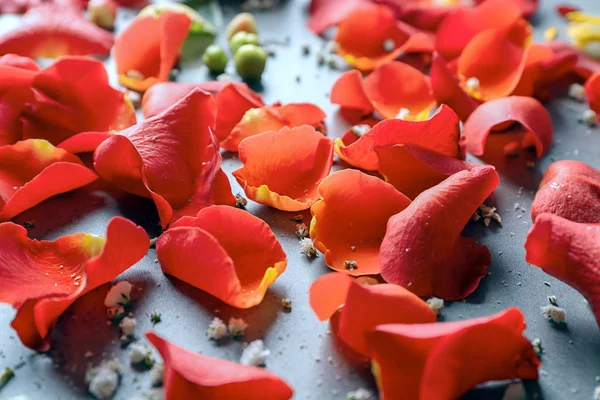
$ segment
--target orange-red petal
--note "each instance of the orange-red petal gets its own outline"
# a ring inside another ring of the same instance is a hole
[[[321,0],[311,0],[309,11],[310,15],[308,22],[308,28],[316,34],[321,35],[326,29],[336,25],[342,20],[361,3],[367,3],[369,0],[345,0],[341,1]]]
[[[316,248],[324,254],[325,262],[331,269],[357,276],[379,273],[378,261],[379,249],[384,236],[388,219],[404,209],[410,204],[410,199],[379,178],[368,175],[356,170],[349,169],[336,172],[324,179],[318,189],[320,199],[311,208],[312,220],[310,230],[310,235]],[[350,269],[344,264],[348,261],[356,262],[355,266]]]
[[[451,175],[463,170],[469,170],[476,165],[462,160],[439,153],[417,145],[398,144],[391,146],[379,146],[375,148],[378,159],[378,172],[384,176],[386,181],[408,197],[412,199],[424,191],[438,184]]]
[[[344,109],[348,109],[360,111],[365,114],[370,114],[373,110],[373,106],[366,94],[363,86],[362,75],[359,71],[355,70],[347,71],[340,75],[334,84],[331,91],[330,99],[333,104],[339,105]]]
[[[22,139],[23,131],[23,124],[20,117],[23,112],[27,107],[27,103],[32,101],[34,97],[34,93],[31,87],[36,72],[26,68],[22,68],[11,65],[10,57],[1,59],[5,62],[0,63],[0,145],[12,144]]]
[[[345,304],[349,288],[354,281],[349,275],[338,273],[328,273],[313,281],[309,289],[309,303],[314,313],[320,321],[324,321],[328,320],[337,312],[339,308]]]
[[[66,6],[56,3],[43,3],[29,10],[22,18],[19,27],[6,33],[0,37],[0,55],[12,53],[33,58],[54,58],[65,55],[93,55],[108,56],[114,41],[113,34],[98,27],[84,18],[78,8]]]
[[[548,111],[539,101],[530,97],[514,96],[489,101],[479,106],[471,115],[464,125],[462,140],[464,140],[466,151],[478,157],[485,154],[487,137],[494,129],[515,121],[521,125],[525,132],[520,147],[535,145],[537,156],[541,157],[547,152],[552,143],[553,131],[551,119]]]
[[[144,93],[142,100],[142,108],[145,118],[149,118],[159,114],[170,107],[185,96],[195,88],[209,92],[211,95],[216,96],[230,82],[222,81],[205,81],[207,82],[192,83],[170,82],[161,82],[154,85]]]
[[[247,85],[239,83],[230,83],[221,90],[215,98],[217,112],[215,133],[219,142],[223,141],[240,121],[248,110],[254,108],[259,108],[265,105],[260,95],[251,90]]]
[[[9,53],[0,57],[0,65],[4,65],[22,69],[33,71],[39,71],[39,67],[34,60],[28,57],[23,57],[13,53]]]
[[[85,166],[77,157],[53,146],[49,142],[39,139],[35,140],[31,139],[11,145],[0,146],[0,221],[6,221],[26,210],[53,196],[73,190],[92,182],[98,178],[96,174]]]
[[[187,38],[191,23],[190,17],[183,13],[165,11],[155,16],[144,16],[138,17],[116,38],[113,54],[115,60],[120,83],[127,88],[140,92],[144,92],[156,83],[167,81],[180,53],[181,47]]]
[[[105,238],[90,234],[78,233],[62,237],[52,242],[27,239],[26,229],[12,223],[0,224],[0,244],[3,250],[0,254],[0,301],[11,304],[18,311],[12,324],[24,345],[42,351],[49,350],[53,329],[59,317],[75,300],[101,285],[110,281],[142,258],[149,249],[149,239],[145,231],[130,221],[120,217],[114,217],[108,224]]]
[[[62,57],[54,63],[36,74],[32,84],[35,96],[23,113],[23,138],[43,138],[56,145],[76,134],[83,132],[106,132],[122,130],[136,123],[135,111],[126,93],[110,87],[108,75],[103,64],[99,61],[85,57]],[[94,151],[94,147],[87,151]]]
[[[285,127],[278,132],[270,131],[244,139],[239,146],[239,158],[244,165],[232,173],[251,200],[285,211],[298,211],[307,209],[318,200],[318,186],[324,178],[328,175],[333,163],[333,142],[309,125],[291,128]]]
[[[258,218],[243,210],[227,206],[211,206],[200,211],[195,218],[185,216],[174,224],[157,240],[157,256],[164,272],[177,278],[216,297],[227,304],[240,308],[250,308],[261,303],[269,286],[285,271],[287,262],[285,253],[268,225]]]
[[[131,193],[152,198],[157,207],[162,226],[165,227],[175,220],[186,215],[194,215],[202,208],[220,201],[233,205],[235,201],[227,180],[218,178],[222,175],[221,158],[212,130],[214,126],[214,101],[211,94],[195,89],[170,108],[158,115],[113,135],[99,146],[94,155],[95,169],[103,179]]]
[[[535,222],[538,215],[545,213],[551,213],[572,221],[582,223],[600,223],[600,171],[579,161],[569,160],[561,160],[550,165],[543,177],[531,208],[531,219]]]
[[[600,114],[600,72],[597,72],[588,79],[585,84],[585,91],[587,96],[588,102],[590,109],[594,111],[598,114]]]
[[[523,379],[537,379],[540,362],[531,344],[523,334],[525,327],[524,315],[516,308],[512,308],[489,317],[457,322],[418,324],[387,324],[376,327],[374,331],[366,334],[368,345],[372,353],[373,372],[377,380],[381,396],[387,399],[429,399],[450,400],[459,398],[470,389],[479,384],[494,380]]]
[[[459,145],[460,129],[458,117],[450,107],[442,105],[430,119],[418,122],[395,119],[382,121],[352,144],[347,145],[339,139],[335,140],[335,152],[347,163],[358,168],[371,171],[379,169],[375,146],[389,146],[397,144],[412,144],[421,146],[455,158],[462,158],[462,153]]]
[[[167,400],[199,398],[226,400],[236,400],[240,399],[255,400],[267,399],[272,400],[289,400],[293,395],[293,389],[281,378],[265,369],[252,366],[247,366],[237,363],[207,356],[183,348],[166,340],[152,332],[146,332],[146,337],[158,351],[162,357],[164,366],[163,383],[165,396]]]
[[[492,258],[486,246],[478,246],[474,239],[459,235],[476,210],[493,191],[499,183],[499,178],[494,168],[490,166],[478,166],[454,174],[441,183],[421,193],[405,210],[390,218],[385,237],[381,245],[379,261],[381,275],[386,281],[403,286],[420,296],[434,296],[447,300],[462,300],[475,290],[490,264]]]

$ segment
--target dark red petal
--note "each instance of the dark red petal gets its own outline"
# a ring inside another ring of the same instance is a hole
[[[579,161],[567,160],[552,163],[545,173],[531,208],[532,221],[536,221],[537,216],[543,213],[551,213],[575,222],[584,223],[600,223],[600,171]]]
[[[560,4],[556,6],[556,11],[563,16],[571,12],[578,11],[581,9],[578,6],[574,5],[564,4]]]
[[[206,81],[208,82],[192,83],[168,82],[162,82],[156,84],[146,91],[142,99],[142,108],[145,118],[149,118],[159,114],[171,106],[184,97],[196,87],[209,93],[215,97],[230,82],[222,81]]]
[[[585,224],[573,222],[556,215],[545,213],[537,216],[534,224],[528,234],[525,245],[527,262],[540,267],[547,273],[575,288],[587,299],[595,315],[597,321],[600,326],[600,249],[597,245],[600,241],[600,226],[592,224]]]
[[[439,6],[435,1],[427,0],[379,0],[379,2],[388,6],[393,9],[397,17],[403,21],[417,28],[429,31],[436,31],[442,20],[446,17],[448,13],[457,8],[465,7],[461,2],[442,2]]]
[[[217,95],[215,99],[216,108],[217,112],[215,133],[218,141],[222,141],[230,134],[233,129],[240,121],[246,112],[252,108],[258,108],[264,106],[261,96],[250,89],[247,85],[238,83],[230,83],[223,88]]]
[[[575,65],[572,70],[583,79],[587,79],[594,74],[600,71],[600,61],[595,60],[593,59],[582,51],[569,44],[557,41],[549,42],[549,45],[555,53],[557,57],[571,55],[575,56],[577,60]]]
[[[254,400],[289,400],[293,395],[293,389],[282,379],[265,369],[251,366],[246,366],[236,363],[207,356],[188,350],[169,342],[152,332],[147,332],[146,337],[162,356],[164,365],[164,390],[166,399],[183,399],[200,398],[226,400],[237,400],[241,399]]]
[[[83,18],[79,9],[51,3],[45,3],[31,9],[24,15],[18,28],[12,30],[0,37],[0,55],[12,53],[33,58],[54,58],[64,55],[95,55],[108,56],[114,41],[113,34],[100,28]]]
[[[403,211],[389,219],[385,238],[381,246],[379,259],[381,275],[387,282],[402,285],[421,297],[434,296],[449,300],[459,300],[464,298],[475,290],[490,264],[490,254],[486,246],[478,246],[473,239],[460,236],[461,231],[477,209],[499,184],[499,178],[494,168],[490,166],[477,166],[468,171],[461,171],[451,176],[441,183],[422,193]]]
[[[505,126],[508,122],[519,122],[525,131],[525,135],[520,146],[535,145],[537,156],[542,157],[551,146],[553,134],[551,118],[547,110],[538,100],[528,97],[514,96],[493,100],[480,105],[471,115],[464,126],[462,139],[468,152],[476,156],[484,156],[486,140],[491,131],[500,126]]]
[[[331,92],[330,99],[333,104],[339,105],[344,108],[362,111],[364,114],[368,114],[373,111],[373,107],[363,88],[362,77],[361,73],[356,70],[352,70],[343,73],[336,81],[333,86]]]
[[[0,254],[0,301],[11,304],[17,309],[17,314],[12,323],[21,340],[27,346],[44,352],[49,349],[52,331],[57,320],[66,309],[80,297],[103,284],[109,282],[138,261],[147,253],[149,246],[149,239],[144,230],[130,221],[120,217],[114,217],[108,224],[105,239],[91,234],[79,233],[62,237],[53,242],[29,240],[25,229],[12,223],[0,224],[0,242],[3,250]]]

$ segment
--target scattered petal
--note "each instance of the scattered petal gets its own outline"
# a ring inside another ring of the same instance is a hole
[[[218,94],[215,98],[217,112],[215,133],[219,142],[228,137],[236,126],[244,116],[247,111],[253,108],[259,108],[265,105],[260,95],[249,89],[247,85],[238,83],[228,83]]]
[[[142,109],[145,118],[150,118],[161,113],[183,98],[193,90],[197,88],[210,93],[215,98],[223,88],[231,83],[220,81],[205,81],[207,82],[193,83],[171,82],[161,82],[154,85],[143,94],[142,101]]]
[[[596,114],[600,114],[600,72],[597,72],[588,79],[585,84],[585,94],[587,97],[590,109],[596,113]]]
[[[308,23],[308,28],[319,36],[328,28],[336,25],[361,3],[366,3],[368,0],[346,0],[342,1],[320,0],[312,0],[309,8],[310,17]]]

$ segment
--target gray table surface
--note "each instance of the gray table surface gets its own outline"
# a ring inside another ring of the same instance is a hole
[[[572,289],[525,262],[524,241],[530,225],[529,207],[543,172],[553,160],[578,159],[599,168],[600,129],[591,130],[576,121],[584,106],[563,97],[547,103],[554,123],[555,136],[553,148],[533,169],[525,169],[526,157],[497,161],[502,183],[488,203],[499,208],[503,225],[485,228],[481,223],[470,222],[465,232],[489,247],[493,260],[489,275],[466,301],[448,304],[442,311],[443,319],[449,321],[489,315],[511,306],[518,306],[527,317],[527,337],[541,339],[545,349],[539,382],[525,384],[529,399],[590,399],[600,376],[600,335],[593,316],[582,296]],[[152,328],[149,315],[154,310],[162,312],[162,322],[153,328],[161,335],[189,349],[229,360],[239,360],[243,344],[234,342],[218,346],[206,338],[207,324],[216,316],[226,320],[231,316],[242,317],[249,323],[246,340],[263,339],[272,353],[266,367],[283,377],[295,388],[295,399],[343,399],[347,392],[361,387],[374,388],[374,383],[367,370],[351,364],[329,333],[328,323],[318,323],[307,302],[307,288],[315,278],[329,271],[321,258],[309,260],[300,251],[291,215],[250,202],[248,210],[270,224],[288,255],[288,269],[270,289],[262,304],[250,310],[237,310],[190,286],[162,274],[153,248],[144,259],[121,276],[134,284],[134,313],[138,321],[138,336]],[[9,325],[15,313],[10,306],[0,305],[0,367],[10,366],[16,369],[16,376],[0,393],[0,399],[24,393],[32,399],[76,399],[90,397],[83,381],[87,365],[115,355],[127,366],[127,351],[119,347],[117,327],[107,327],[103,299],[110,285],[104,285],[76,302],[61,318],[55,331],[52,351],[48,354],[37,354],[22,345]],[[270,58],[262,82],[262,94],[267,102],[314,102],[328,113],[327,123],[330,137],[340,136],[348,127],[328,100],[328,92],[340,72],[317,66],[314,53],[307,57],[301,55],[300,43],[307,42],[316,50],[322,41],[306,29],[307,1],[291,0],[273,11],[256,13],[262,39],[283,41],[289,36],[289,45],[276,46],[276,57]],[[145,227],[153,238],[159,233],[155,208],[151,201],[94,184],[89,187],[53,198],[16,218],[16,223],[35,222],[35,227],[29,230],[31,237],[49,239],[80,231],[103,234],[108,220],[115,215],[122,215]],[[149,374],[127,368],[115,399],[128,399],[150,387]],[[567,324],[560,329],[540,315],[540,306],[547,304],[547,295],[556,295],[567,312]],[[558,0],[542,0],[541,9],[533,20],[538,41],[545,27],[564,25],[553,10]],[[507,384],[502,384],[475,390],[464,397],[472,399],[502,399]],[[200,81],[208,78],[205,67],[188,67],[179,76],[179,81]],[[224,170],[229,173],[241,164],[235,155],[224,154]],[[579,0],[579,4],[589,11],[600,13],[600,4],[595,0]],[[15,17],[0,17],[0,30],[6,30],[18,22]],[[284,296],[293,300],[293,312],[283,313],[279,302]],[[528,209],[525,213],[513,209],[516,201]],[[120,30],[131,15],[120,14]],[[234,192],[241,192],[240,186],[230,177]],[[94,353],[91,359],[83,358],[87,350]],[[235,10],[225,8],[226,20]],[[342,168],[337,160],[333,168]],[[115,68],[109,59],[108,69]]]

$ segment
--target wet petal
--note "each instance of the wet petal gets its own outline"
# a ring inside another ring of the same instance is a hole
[[[298,211],[307,209],[318,200],[317,188],[321,181],[329,174],[333,161],[333,142],[319,133],[312,127],[306,125],[293,128],[284,127],[279,132],[271,131],[250,137],[242,141],[239,147],[239,158],[244,165],[232,173],[249,198],[259,203],[268,205],[284,211]]]
[[[154,85],[144,93],[142,100],[142,108],[145,118],[149,118],[159,114],[170,107],[189,93],[195,88],[208,92],[215,97],[229,82],[223,81],[207,81],[196,83],[168,82],[161,82]]]
[[[216,297],[228,304],[240,308],[249,308],[261,303],[269,286],[284,272],[287,264],[286,256],[274,234],[266,223],[243,210],[227,206],[211,206],[200,211],[195,218],[190,217],[182,218],[177,222],[157,240],[157,256],[164,272],[175,277]]]
[[[390,218],[385,237],[381,246],[379,259],[381,275],[386,281],[403,286],[420,296],[427,297],[435,296],[447,300],[458,300],[463,299],[474,291],[485,274],[491,260],[487,247],[477,245],[474,239],[459,236],[461,232],[476,210],[493,191],[499,183],[499,178],[494,168],[490,166],[481,166],[454,174],[438,185],[420,194],[405,210]]]
[[[3,250],[0,256],[0,301],[11,304],[18,311],[12,325],[25,346],[42,351],[47,351],[50,346],[52,332],[57,321],[63,312],[81,296],[110,281],[142,258],[149,249],[149,239],[144,230],[130,221],[120,217],[114,217],[108,224],[105,238],[90,234],[78,233],[62,237],[52,242],[27,239],[27,231],[20,226],[10,223],[0,224],[0,244]]]
[[[274,400],[289,400],[293,395],[293,390],[283,379],[263,368],[242,365],[237,363],[203,355],[183,348],[166,340],[152,332],[147,332],[146,337],[162,356],[164,365],[164,385],[165,398],[170,399],[199,398],[217,398],[221,400],[236,400],[242,398],[249,400],[259,400],[267,398]]]
[[[215,98],[216,102],[217,115],[216,120],[216,129],[215,133],[219,142],[224,140],[241,120],[247,111],[253,108],[259,108],[265,105],[260,95],[251,90],[247,85],[238,83],[230,83],[223,88]]]

